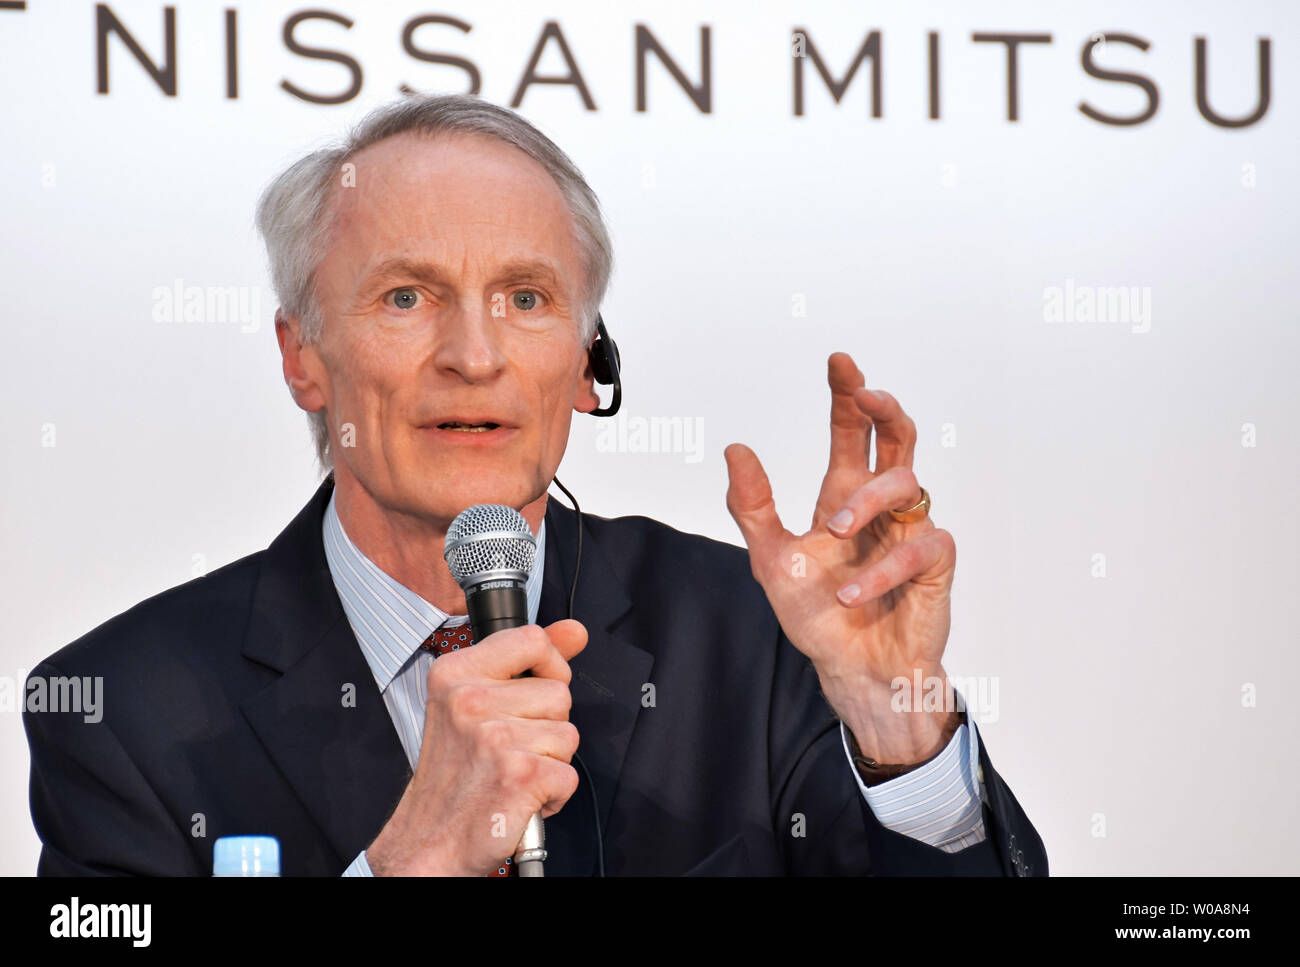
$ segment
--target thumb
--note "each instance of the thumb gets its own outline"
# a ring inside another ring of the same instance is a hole
[[[574,619],[561,619],[545,627],[546,633],[566,661],[571,660],[585,648],[588,641],[588,632],[582,623]]]
[[[729,485],[727,493],[727,506],[739,528],[752,555],[762,552],[782,535],[784,530],[776,511],[768,478],[758,458],[750,448],[735,442],[723,451],[727,462]]]

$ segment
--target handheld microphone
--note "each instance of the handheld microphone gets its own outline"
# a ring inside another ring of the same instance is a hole
[[[465,509],[452,522],[447,532],[444,553],[451,574],[465,594],[470,625],[477,643],[497,631],[523,626],[528,623],[526,584],[536,556],[536,541],[523,515],[507,505],[478,504]],[[546,856],[543,820],[539,812],[530,818],[514,855],[519,877],[541,877]]]

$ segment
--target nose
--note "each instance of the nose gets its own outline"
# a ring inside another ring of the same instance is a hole
[[[500,329],[492,315],[490,306],[466,304],[462,301],[455,311],[443,313],[438,331],[434,360],[439,371],[455,374],[469,384],[491,379],[504,369],[507,359],[500,342]]]

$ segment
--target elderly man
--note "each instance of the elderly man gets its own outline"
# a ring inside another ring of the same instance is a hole
[[[371,114],[343,145],[307,156],[270,185],[258,212],[281,305],[275,324],[290,393],[310,418],[327,480],[270,548],[136,606],[53,655],[34,674],[104,676],[103,723],[42,711],[24,716],[32,751],[32,813],[43,844],[40,873],[203,874],[211,870],[213,838],[231,833],[276,835],[286,874],[505,874],[524,826],[536,811],[547,817],[548,874],[1047,873],[1043,843],[991,763],[959,700],[900,702],[899,682],[943,681],[955,545],[928,517],[929,499],[911,471],[916,428],[891,395],[870,389],[847,354],[829,357],[831,454],[810,530],[799,536],[782,527],[759,459],[739,443],[728,447],[728,503],[749,551],[679,532],[642,516],[602,520],[547,499],[566,445],[572,414],[597,411],[596,372],[611,348],[592,339],[613,261],[597,198],[566,155],[521,117],[470,96],[412,97]],[[539,543],[528,587],[529,624],[474,643],[463,594],[442,558],[448,524],[477,502],[519,508]]]

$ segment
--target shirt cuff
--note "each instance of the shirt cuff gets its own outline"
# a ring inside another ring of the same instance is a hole
[[[373,873],[368,863],[365,852],[363,850],[343,873],[342,876],[347,877],[351,876],[354,877],[362,876],[367,877],[373,877]]]
[[[846,758],[863,796],[882,825],[891,830],[952,853],[981,842],[986,838],[982,805],[985,800],[979,758],[979,738],[974,722],[968,711],[966,723],[958,728],[943,751],[930,762],[901,776],[870,787],[864,783],[852,759],[847,726],[841,721],[841,736]],[[959,711],[967,707],[959,692],[955,691]]]

